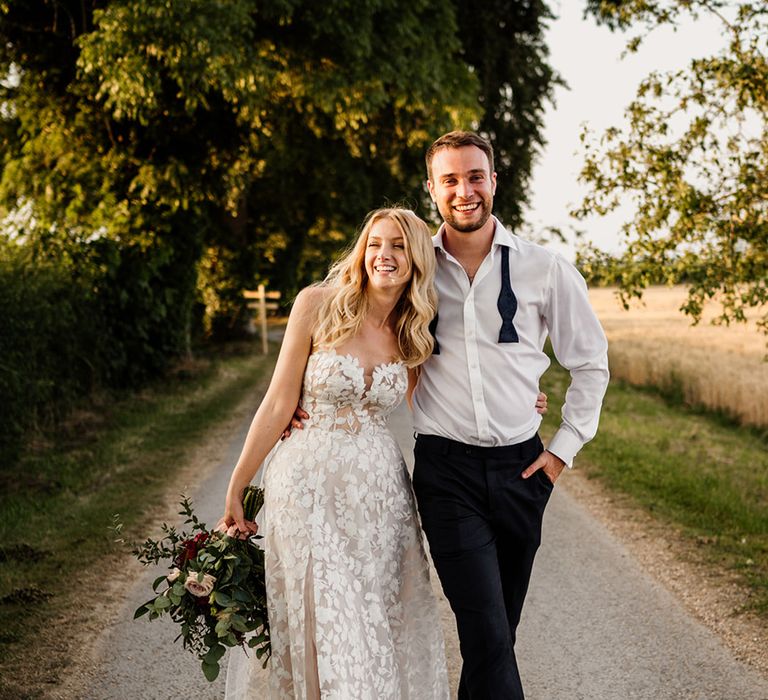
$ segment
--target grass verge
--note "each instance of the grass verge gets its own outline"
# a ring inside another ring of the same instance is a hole
[[[92,596],[101,563],[115,556],[114,534],[110,529],[113,514],[119,511],[126,526],[142,524],[159,507],[186,459],[207,433],[226,421],[236,405],[253,394],[254,406],[267,384],[275,350],[268,356],[256,355],[255,343],[216,350],[215,359],[201,361],[176,373],[174,377],[125,399],[74,416],[69,427],[28,450],[20,462],[0,469],[0,697],[41,697],[32,690],[30,695],[20,695],[18,679],[29,673],[23,686],[31,688],[58,683],[57,667],[69,663],[65,649],[49,668],[32,668],[30,649],[41,646],[68,646],[68,639],[45,639],[53,619],[64,620],[63,629],[77,624],[76,615],[90,603],[82,600],[84,594]]]
[[[598,436],[579,454],[577,467],[612,489],[623,493],[655,517],[678,531],[693,544],[704,562],[735,572],[750,594],[743,607],[768,620],[768,454],[766,437],[753,429],[729,425],[721,416],[686,410],[676,402],[669,402],[657,392],[633,387],[615,380],[609,387],[603,407]],[[549,438],[559,421],[561,404],[570,376],[554,363],[542,382],[550,398],[550,411],[542,431]]]

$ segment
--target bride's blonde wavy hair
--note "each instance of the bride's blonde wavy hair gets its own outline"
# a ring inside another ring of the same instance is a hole
[[[335,348],[357,334],[368,311],[368,300],[366,292],[368,277],[365,267],[365,256],[369,234],[375,223],[387,219],[395,223],[402,233],[405,243],[404,249],[411,268],[411,277],[393,312],[396,318],[395,330],[402,362],[409,367],[416,367],[431,356],[434,341],[428,327],[437,310],[437,297],[434,286],[435,256],[429,228],[412,210],[398,207],[376,209],[367,215],[355,244],[333,265],[321,286],[330,288],[318,311],[318,323],[313,335],[313,346]]]

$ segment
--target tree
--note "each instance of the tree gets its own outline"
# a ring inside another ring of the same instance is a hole
[[[662,24],[678,24],[682,18],[709,15],[718,18],[729,42],[719,54],[694,59],[686,69],[669,74],[650,74],[640,85],[636,98],[626,110],[628,125],[624,130],[611,128],[597,141],[585,133],[586,160],[580,177],[591,189],[575,214],[580,217],[612,211],[626,196],[633,200],[637,214],[622,227],[628,247],[622,255],[612,259],[591,248],[581,252],[579,263],[587,270],[592,266],[618,283],[625,306],[631,297],[641,297],[643,289],[656,278],[668,283],[686,280],[690,291],[682,310],[698,322],[705,304],[715,297],[722,307],[717,322],[744,321],[749,309],[764,309],[768,299],[768,62],[766,55],[768,8],[763,2],[729,2],[713,0],[593,0],[589,9],[613,28],[640,27],[640,33],[628,41],[628,50],[637,51],[645,33]],[[757,323],[768,333],[768,312]]]
[[[472,86],[471,98],[454,122],[438,118],[428,104],[404,114],[392,109],[370,117],[366,143],[353,152],[337,139],[307,130],[288,106],[277,121],[281,156],[270,160],[275,164],[248,196],[247,207],[250,223],[244,230],[269,232],[258,251],[263,276],[290,293],[299,287],[322,276],[331,257],[350,239],[366,211],[387,202],[407,202],[426,217],[434,214],[424,186],[424,153],[427,145],[444,131],[455,126],[477,128],[491,139],[497,155],[496,166],[503,185],[495,201],[495,209],[507,226],[520,227],[534,154],[542,142],[542,115],[556,77],[546,61],[548,52],[542,38],[544,22],[551,17],[544,3],[515,0],[495,0],[481,5],[455,0],[455,20],[438,25],[447,40],[454,31],[455,41],[440,42],[440,51],[424,63],[437,91],[432,102],[449,99],[463,77],[468,75]],[[412,64],[409,45],[414,35],[409,33],[401,45],[389,41],[386,53],[401,55]],[[440,80],[439,74],[448,66],[460,71],[453,84]],[[270,192],[291,192],[276,202]],[[406,100],[403,94],[394,99],[395,104]]]
[[[552,100],[555,85],[563,84],[548,62],[548,50],[543,37],[546,22],[552,18],[548,5],[538,0],[488,0],[481,3],[460,0],[456,2],[462,47],[461,57],[470,65],[480,84],[478,100],[482,115],[477,129],[491,140],[495,153],[495,165],[501,185],[494,200],[494,210],[506,225],[518,230],[523,224],[523,211],[528,201],[528,187],[532,168],[537,152],[544,144],[542,129],[545,103]]]
[[[187,0],[7,0],[0,4],[0,72],[14,77],[2,87],[0,204],[9,210],[31,206],[22,238],[42,257],[52,257],[79,275],[86,267],[109,302],[110,314],[123,336],[142,326],[136,354],[160,346],[164,353],[188,347],[197,294],[227,324],[236,313],[242,287],[263,281],[289,294],[321,275],[333,253],[350,239],[366,211],[385,202],[405,201],[428,213],[423,181],[423,152],[430,141],[447,129],[477,125],[494,140],[505,185],[498,207],[507,223],[516,225],[540,131],[541,114],[553,80],[541,38],[542,24],[549,16],[544,3],[516,0],[481,8],[467,2],[435,3],[425,0],[327,0]]]
[[[340,186],[355,176],[365,182],[378,142],[389,158],[378,158],[376,168],[394,181],[402,164],[401,151],[409,153],[429,140],[424,124],[445,128],[473,119],[474,79],[465,64],[439,61],[440,54],[458,50],[452,8],[419,0],[370,0],[358,3],[242,0],[169,3],[162,0],[19,1],[0,4],[0,72],[16,77],[3,85],[1,200],[8,210],[30,203],[33,209],[22,238],[43,257],[54,257],[78,274],[85,259],[104,272],[97,284],[119,284],[108,304],[123,331],[141,327],[141,344],[172,354],[188,346],[198,264],[205,251],[232,251],[245,244],[226,272],[253,280],[253,262],[259,249],[269,249],[276,218],[282,217],[283,247],[299,259],[307,236],[333,207],[329,222],[346,226],[371,206],[351,185],[348,203]],[[296,260],[278,260],[290,284]],[[255,227],[242,225],[249,210]],[[150,329],[137,316],[154,319]]]

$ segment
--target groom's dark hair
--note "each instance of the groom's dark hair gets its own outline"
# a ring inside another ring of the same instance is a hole
[[[428,179],[432,181],[432,161],[436,152],[444,148],[458,148],[466,146],[475,146],[484,152],[488,159],[490,169],[489,174],[494,173],[494,162],[493,149],[490,143],[483,137],[473,132],[468,131],[456,130],[445,134],[437,139],[429,148],[426,153],[426,163]]]

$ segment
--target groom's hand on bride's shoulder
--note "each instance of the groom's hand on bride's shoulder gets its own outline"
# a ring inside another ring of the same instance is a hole
[[[303,421],[309,419],[309,414],[302,409],[300,405],[298,405],[291,420],[284,430],[281,436],[281,440],[285,440],[290,436],[293,429],[303,430],[304,426]]]

